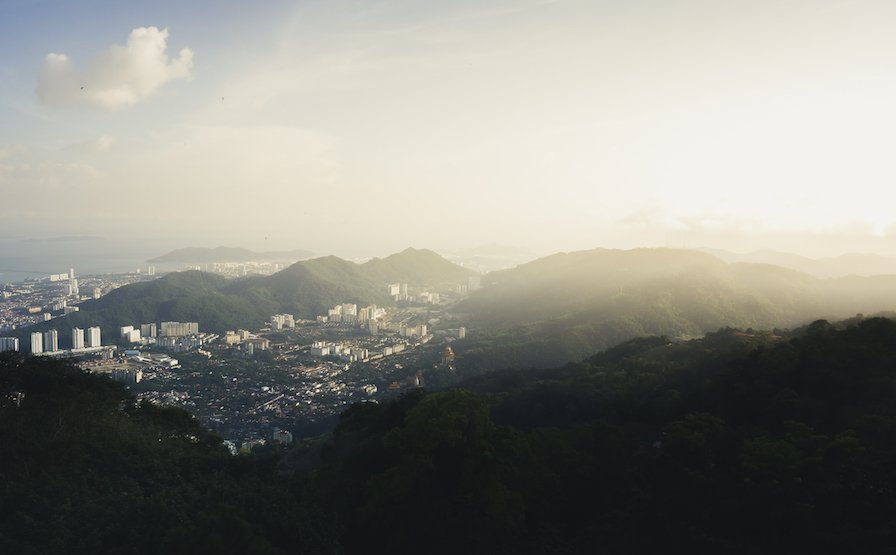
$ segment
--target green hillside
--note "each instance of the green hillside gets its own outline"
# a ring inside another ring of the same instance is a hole
[[[431,250],[409,248],[403,251],[384,258],[375,258],[362,265],[365,273],[372,278],[384,283],[402,282],[421,287],[436,287],[453,286],[460,283],[464,283],[468,277],[477,273],[450,262]]]
[[[228,286],[226,290],[236,295],[260,298],[274,304],[278,309],[307,318],[312,318],[319,314],[326,314],[326,310],[338,303],[352,302],[363,305],[376,304],[383,306],[392,304],[392,299],[387,295],[386,282],[372,278],[363,266],[331,255],[297,263],[273,275],[236,282]]]
[[[156,280],[129,285],[114,290],[99,299],[87,301],[81,304],[79,311],[32,327],[26,331],[52,329],[66,331],[74,327],[100,326],[105,334],[116,333],[120,326],[163,321],[199,321],[201,331],[220,331],[250,326],[257,327],[276,311],[278,306],[262,295],[251,292],[237,294],[227,291],[228,280],[217,275],[195,271],[168,274]],[[68,345],[67,333],[60,333],[60,345]]]

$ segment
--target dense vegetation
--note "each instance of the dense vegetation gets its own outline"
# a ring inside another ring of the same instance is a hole
[[[325,547],[334,537],[326,522],[302,506],[286,480],[279,480],[272,460],[230,456],[219,440],[182,410],[137,403],[120,385],[53,360],[23,359],[16,354],[0,356],[0,508],[0,552],[21,554],[84,553],[278,553]]]
[[[694,251],[666,249],[638,249],[626,251],[600,249],[552,255],[509,270],[490,273],[484,279],[488,287],[472,295],[457,308],[470,319],[470,339],[457,345],[469,365],[485,369],[527,366],[549,367],[580,359],[631,338],[647,335],[665,335],[675,338],[697,337],[724,326],[768,329],[798,326],[820,316],[832,319],[896,308],[896,276],[855,277],[822,280],[779,267],[761,264],[727,264],[710,255]]]
[[[4,395],[16,390],[26,393],[19,407],[4,396],[0,425],[0,477],[2,481],[0,548],[3,552],[155,552],[182,549],[249,552],[540,553],[885,553],[896,543],[896,321],[873,317],[835,326],[821,320],[790,336],[724,329],[692,342],[673,342],[661,337],[636,339],[580,362],[556,369],[495,372],[466,382],[466,390],[410,394],[389,403],[353,405],[331,435],[288,452],[278,469],[292,468],[290,476],[277,474],[270,458],[224,456],[216,440],[180,411],[135,405],[116,385],[51,363],[7,357],[0,368]]]

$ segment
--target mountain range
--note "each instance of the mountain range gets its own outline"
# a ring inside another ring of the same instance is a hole
[[[155,280],[121,287],[98,299],[80,303],[80,311],[30,327],[28,331],[95,326],[110,330],[126,325],[165,321],[199,321],[201,331],[219,332],[238,328],[257,329],[273,314],[283,312],[291,313],[300,318],[313,318],[338,303],[376,304],[380,306],[390,306],[394,304],[385,287],[390,282],[402,282],[418,288],[440,288],[466,281],[473,272],[448,262],[432,251],[421,249],[407,249],[399,253],[358,264],[332,256],[300,261],[273,275],[231,280],[216,275],[198,271],[174,272]]]
[[[821,279],[779,266],[751,263],[727,263],[707,253],[690,250],[660,249],[594,250],[555,254],[508,270],[489,273],[483,279],[484,287],[455,307],[474,333],[455,348],[468,365],[484,368],[523,366],[546,367],[577,359],[640,335],[664,335],[675,338],[691,338],[723,327],[760,328],[793,327],[820,317],[837,318],[896,309],[896,275]]]
[[[637,336],[656,335],[685,339],[726,327],[774,329],[795,327],[820,317],[835,319],[896,309],[896,275],[855,276],[822,279],[775,265],[724,261],[708,253],[691,250],[659,249],[610,250],[596,249],[551,255],[507,270],[495,271],[481,277],[484,287],[450,308],[453,317],[467,325],[469,336],[455,345],[460,367],[484,370],[506,367],[547,367],[573,361]],[[97,300],[82,302],[79,312],[39,324],[31,329],[83,327],[98,325],[109,330],[124,325],[168,320],[199,321],[201,330],[216,332],[237,328],[258,329],[273,313],[286,312],[310,319],[338,303],[393,305],[385,284],[400,281],[421,288],[446,290],[475,274],[426,249],[408,249],[400,253],[359,264],[331,256],[298,262],[273,275],[230,280],[196,271],[170,274],[154,281],[122,287]]]
[[[839,277],[851,275],[868,276],[888,274],[896,274],[896,258],[866,253],[849,253],[834,257],[815,259],[796,254],[777,251],[769,249],[762,249],[747,253],[736,253],[724,250],[714,249],[697,249],[706,252],[726,262],[745,262],[771,264],[791,269],[820,278]]]

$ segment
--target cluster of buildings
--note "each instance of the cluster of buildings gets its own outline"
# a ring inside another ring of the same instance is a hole
[[[420,325],[408,326],[403,325],[398,327],[398,334],[403,337],[416,337],[421,338],[427,335],[428,330],[426,324],[418,324]]]
[[[269,324],[271,330],[291,329],[295,327],[295,320],[293,314],[276,314],[271,317]]]
[[[9,351],[19,351],[19,339],[15,337],[0,337],[0,352]]]
[[[153,323],[142,324],[138,327],[133,325],[124,326],[120,328],[120,338],[128,343],[155,344],[162,346],[167,338],[177,338],[187,336],[196,336],[200,335],[198,322],[161,322],[160,327]]]
[[[78,281],[74,273],[74,269],[70,268],[68,273],[56,274],[50,274],[49,281],[52,282],[62,282],[67,281],[67,295],[76,297],[80,296],[80,293]]]
[[[347,363],[368,361],[381,358],[402,352],[407,348],[406,344],[400,342],[390,346],[383,347],[382,351],[371,351],[367,348],[361,347],[347,346],[340,343],[327,342],[323,341],[316,341],[312,345],[309,351],[311,355],[321,357],[332,356],[337,357],[339,361]]]
[[[481,277],[477,275],[475,276],[469,276],[466,284],[460,284],[456,286],[456,292],[461,295],[465,295],[473,292],[481,288]]]
[[[75,276],[74,269],[70,269],[67,273],[51,274],[38,279],[33,278],[17,283],[0,284],[0,334],[50,320],[79,310],[78,303],[87,300],[100,298],[104,293],[125,285],[152,278],[150,273],[143,275],[134,273],[87,276],[80,279]]]
[[[35,355],[40,354],[49,354],[61,352],[59,345],[59,335],[57,330],[52,329],[45,332],[31,332],[30,337],[30,353]],[[91,327],[86,330],[76,327],[71,330],[71,351],[83,351],[102,347],[101,340],[101,331],[99,327]],[[15,337],[0,337],[0,351],[20,351],[20,340]]]
[[[158,353],[151,354],[142,352],[138,350],[127,350],[123,353],[129,361],[147,366],[169,369],[179,368],[180,364],[178,360],[166,354]]]
[[[0,301],[4,301],[0,307],[0,330],[18,328],[50,320],[55,317],[70,314],[79,310],[77,303],[89,297],[81,296],[78,281],[74,276],[74,270],[70,268],[69,273],[53,274],[39,280],[30,280],[23,283],[6,285],[0,293]],[[92,289],[94,298],[98,298],[101,294],[100,288],[96,287]],[[61,284],[64,290],[59,290]]]
[[[412,295],[409,294],[407,283],[393,283],[387,285],[387,292],[396,302],[403,301],[430,304],[439,304],[441,300],[439,293],[432,293],[425,291]]]
[[[200,348],[218,338],[218,334],[204,333],[200,332],[198,322],[183,322],[169,321],[158,324],[152,323],[141,324],[139,327],[131,325],[120,327],[120,337],[122,341],[130,344],[153,345],[177,352],[185,352]]]
[[[366,324],[372,321],[376,321],[384,316],[386,312],[385,309],[372,305],[358,309],[357,305],[353,303],[343,303],[335,306],[329,310],[326,316],[321,315],[317,317],[317,321],[321,323],[329,323]]]
[[[258,337],[247,330],[240,329],[236,331],[230,330],[226,331],[223,337],[223,341],[225,345],[238,347],[251,355],[257,350],[268,350],[270,347],[270,340]],[[279,317],[284,315],[275,315]]]

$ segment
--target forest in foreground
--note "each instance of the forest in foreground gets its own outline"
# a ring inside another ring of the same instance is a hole
[[[242,456],[230,456],[219,439],[184,411],[139,403],[119,384],[81,371],[65,362],[3,354],[0,368],[0,553],[313,553],[408,552],[633,553],[661,552],[718,553],[880,553],[892,551],[896,526],[896,322],[879,317],[836,324],[820,320],[790,335],[723,329],[696,340],[675,342],[662,337],[637,338],[577,363],[553,369],[507,370],[475,377],[456,390],[411,393],[392,402],[356,404],[346,411],[332,434],[301,440],[288,449],[270,447]]]

